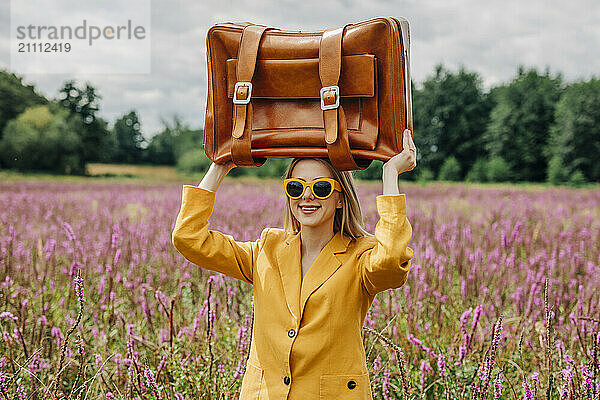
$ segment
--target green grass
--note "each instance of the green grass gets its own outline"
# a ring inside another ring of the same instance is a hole
[[[21,172],[13,170],[0,169],[0,179],[6,181],[48,181],[71,182],[123,182],[150,183],[181,182],[198,184],[204,178],[204,173],[183,173],[172,166],[138,165],[91,163],[88,166],[88,175],[84,176],[50,174],[43,172]],[[516,188],[532,190],[543,190],[554,187],[563,187],[544,182],[487,182],[483,183],[456,181],[416,181],[402,180],[400,175],[400,185],[411,184],[417,184],[423,188],[431,184],[452,186],[460,185],[477,188]],[[243,180],[252,182],[257,181],[279,181],[281,178],[264,178],[245,175],[243,176],[228,176],[227,179]],[[600,189],[600,183],[588,183],[578,187],[582,189]],[[381,184],[380,180],[366,181],[356,178],[357,181],[367,184]]]

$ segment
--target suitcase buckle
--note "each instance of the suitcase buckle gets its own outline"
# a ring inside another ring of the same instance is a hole
[[[250,102],[252,89],[252,83],[250,82],[236,82],[234,90],[233,104],[247,104]],[[237,98],[238,90],[239,87],[248,87],[248,93],[246,99],[239,99]]]
[[[321,109],[326,110],[338,108],[339,104],[339,86],[335,85],[334,86],[330,86],[322,87],[320,90]],[[335,93],[335,103],[329,105],[325,105],[324,102],[324,92],[326,92],[327,91],[334,91]]]

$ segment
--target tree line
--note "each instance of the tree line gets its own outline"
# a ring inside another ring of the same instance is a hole
[[[413,84],[414,139],[418,149],[417,169],[402,175],[408,180],[442,180],[484,182],[543,182],[576,184],[600,181],[600,164],[596,162],[600,149],[600,81],[595,77],[568,83],[560,75],[521,66],[511,80],[484,91],[481,76],[462,67],[456,73],[439,64],[418,88]],[[88,162],[173,165],[185,172],[205,171],[210,162],[203,152],[203,130],[192,128],[176,115],[170,121],[163,119],[161,131],[149,140],[144,138],[137,112],[129,109],[111,125],[98,115],[101,97],[90,84],[79,85],[73,80],[65,82],[55,99],[48,99],[36,92],[33,86],[23,84],[21,77],[7,71],[0,71],[0,167],[26,171],[48,171],[56,173],[85,174]],[[290,159],[268,159],[262,168],[239,167],[231,171],[232,175],[252,175],[280,177]],[[375,160],[367,170],[354,172],[356,177],[364,179],[381,179],[381,162]]]

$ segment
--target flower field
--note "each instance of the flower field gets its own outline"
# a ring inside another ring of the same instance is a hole
[[[171,233],[180,205],[182,184],[31,181],[0,182],[0,399],[237,399],[250,343],[252,324],[252,286],[222,275],[206,271],[186,261],[172,246]],[[407,195],[408,217],[412,225],[414,258],[405,286],[378,294],[366,320],[362,335],[375,399],[600,399],[600,190],[505,186],[491,187],[436,183],[423,186],[401,182],[399,190]],[[280,185],[227,178],[218,191],[210,228],[233,235],[237,241],[256,240],[265,226],[282,227],[284,198]],[[359,183],[358,191],[369,232],[373,232],[377,219],[375,196],[381,193],[381,183]]]

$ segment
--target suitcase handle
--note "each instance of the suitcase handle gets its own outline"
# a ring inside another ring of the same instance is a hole
[[[342,52],[342,39],[346,26],[324,31],[320,41],[319,54],[319,75],[323,87],[320,94],[323,113],[325,140],[330,161],[339,171],[350,170],[364,170],[371,164],[372,160],[360,160],[356,162],[350,152],[346,118],[342,106],[339,102],[339,80],[341,68]],[[232,132],[231,153],[232,160],[236,166],[261,166],[267,158],[253,159],[251,152],[251,125],[252,105],[250,101],[252,88],[251,80],[254,74],[260,41],[265,31],[279,29],[265,26],[252,24],[244,27],[238,51],[238,62],[236,70],[237,81],[234,93],[234,120]]]
[[[350,170],[362,170],[367,168],[370,163],[358,165],[352,156],[350,150],[347,127],[347,123],[343,108],[339,101],[339,80],[341,68],[342,52],[342,41],[344,32],[348,24],[342,27],[324,31],[320,41],[319,52],[319,74],[322,85],[320,93],[321,107],[323,114],[325,140],[330,161],[339,171]]]
[[[264,158],[253,160],[251,153],[251,139],[250,135],[251,129],[251,118],[247,117],[252,115],[252,106],[250,102],[252,85],[251,82],[255,70],[258,51],[260,41],[265,31],[270,30],[279,30],[276,28],[271,28],[266,26],[250,24],[244,27],[238,51],[238,63],[236,72],[237,80],[234,95],[234,120],[232,132],[231,153],[232,160],[236,166],[261,166],[267,160]]]

